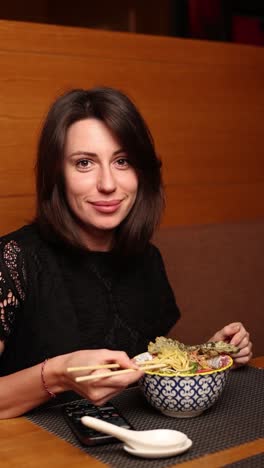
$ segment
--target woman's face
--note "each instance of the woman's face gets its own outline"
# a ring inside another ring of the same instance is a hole
[[[73,123],[69,128],[66,137],[64,159],[64,175],[66,195],[69,206],[79,221],[81,238],[91,250],[106,250],[110,248],[115,228],[124,220],[135,203],[138,187],[138,180],[135,170],[129,163],[128,157],[115,137],[102,121],[93,118],[90,118]]]

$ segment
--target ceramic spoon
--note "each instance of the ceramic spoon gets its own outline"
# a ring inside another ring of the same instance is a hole
[[[144,450],[159,451],[172,450],[172,449],[184,447],[188,441],[188,437],[183,433],[175,430],[161,429],[142,431],[136,431],[124,428],[96,418],[88,416],[85,416],[80,419],[84,425],[96,430],[113,436],[124,442],[128,446],[136,450]]]

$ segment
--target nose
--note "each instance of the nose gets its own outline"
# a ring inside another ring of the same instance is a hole
[[[97,187],[98,191],[106,193],[111,193],[116,190],[116,182],[114,176],[112,172],[111,167],[101,167],[99,172],[98,174],[97,183]]]

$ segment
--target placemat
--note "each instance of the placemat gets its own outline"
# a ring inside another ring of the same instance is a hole
[[[143,459],[134,457],[123,451],[121,443],[86,448],[79,443],[64,420],[61,411],[62,405],[55,406],[36,410],[27,414],[26,417],[33,422],[83,450],[114,468],[161,468],[191,460],[201,456],[254,440],[263,436],[264,430],[264,413],[263,409],[264,393],[264,370],[247,367],[230,372],[228,381],[223,393],[217,403],[211,408],[196,418],[181,419],[164,416],[149,405],[138,387],[128,389],[112,400],[115,405],[130,422],[136,430],[163,428],[175,429],[186,433],[193,442],[191,449],[183,454],[164,459]]]

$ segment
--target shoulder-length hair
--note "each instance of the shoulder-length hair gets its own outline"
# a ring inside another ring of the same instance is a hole
[[[106,87],[97,87],[89,90],[79,89],[74,89],[64,94],[55,101],[49,110],[40,135],[36,166],[36,186],[37,196],[36,221],[44,235],[51,240],[62,240],[72,246],[84,248],[79,236],[78,223],[68,205],[64,188],[63,163],[66,134],[69,127],[75,122],[89,118],[96,118],[103,122],[112,132],[128,155],[131,164],[134,168],[138,177],[138,191],[135,203],[127,216],[116,229],[113,248],[123,254],[132,254],[143,250],[159,223],[164,205],[164,195],[161,174],[161,164],[155,150],[152,136],[143,118],[131,100],[124,94],[118,90]]]

